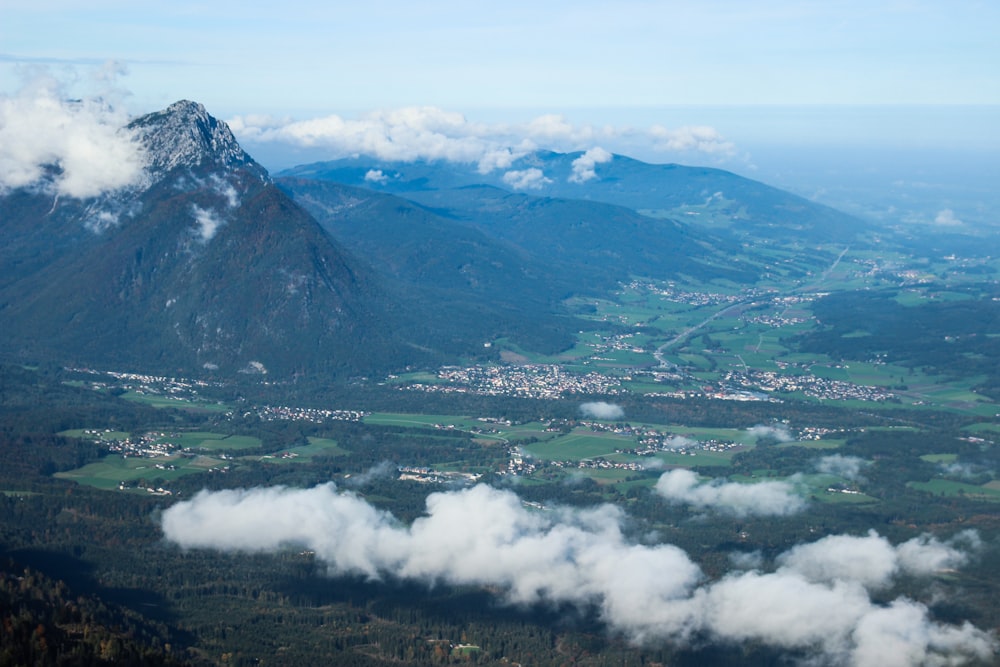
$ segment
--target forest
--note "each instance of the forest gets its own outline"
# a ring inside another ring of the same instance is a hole
[[[515,486],[501,474],[507,451],[465,432],[347,422],[277,422],[188,409],[155,409],[111,393],[68,384],[65,371],[4,366],[0,375],[0,490],[0,618],[0,665],[117,664],[493,664],[584,665],[667,664],[676,665],[769,664],[810,654],[804,647],[776,647],[760,641],[716,641],[695,635],[685,642],[636,643],[608,628],[597,609],[564,604],[504,605],[488,587],[328,574],[319,554],[293,545],[269,554],[180,548],[164,539],[158,517],[173,504],[206,489],[274,487],[306,488],[332,481],[406,525],[423,515],[426,498],[442,486],[401,481],[383,471],[398,466],[454,466],[483,473],[479,483],[514,489],[524,503],[587,509],[611,503],[627,512],[626,540],[674,544],[691,556],[708,578],[726,578],[736,553],[767,560],[823,534],[863,534],[872,528],[896,544],[929,533],[944,538],[974,528],[984,545],[963,568],[935,578],[928,612],[936,622],[995,628],[1000,624],[995,573],[1000,565],[1000,521],[994,500],[960,493],[934,497],[919,484],[941,476],[937,454],[972,471],[997,469],[997,453],[964,430],[977,420],[950,412],[887,410],[864,412],[806,403],[761,404],[634,397],[621,402],[632,421],[742,427],[768,420],[851,428],[836,445],[838,454],[868,462],[855,484],[871,502],[841,504],[811,500],[808,512],[787,516],[717,516],[708,520],[651,492],[661,470],[640,471],[615,485],[589,478],[549,483],[527,479]],[[170,480],[171,496],[100,490],[52,476],[108,456],[102,445],[59,433],[88,425],[113,425],[117,429],[221,430],[260,439],[255,463],[247,455],[227,473],[193,474]],[[391,404],[396,411],[491,415],[515,421],[578,418],[576,400],[528,401],[502,397],[384,394],[371,387],[352,396],[369,407]],[[693,467],[704,479],[755,475],[782,480],[808,469],[820,451],[795,443],[765,442],[734,455],[729,468]],[[338,452],[291,463],[262,457],[307,442],[311,436],[337,441]],[[926,580],[901,576],[875,600],[926,599]]]

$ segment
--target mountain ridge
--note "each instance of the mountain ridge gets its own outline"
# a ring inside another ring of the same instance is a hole
[[[209,115],[200,104],[183,101],[133,121],[129,126],[145,147],[149,166],[144,184],[85,200],[53,199],[40,188],[9,193],[0,200],[4,231],[16,240],[0,252],[0,324],[7,335],[3,350],[15,359],[56,358],[83,364],[128,365],[172,373],[237,372],[272,373],[282,377],[305,373],[341,375],[391,367],[425,357],[394,337],[393,317],[385,311],[383,288],[373,273],[326,234],[312,218],[273,184],[267,172],[241,149],[227,126]],[[90,225],[94,210],[105,212],[104,225]],[[55,247],[47,247],[48,238],[57,238]]]
[[[722,169],[671,164],[651,164],[622,155],[608,153],[591,159],[584,152],[562,153],[537,150],[513,161],[506,169],[482,173],[475,165],[438,160],[393,161],[361,156],[301,165],[277,172],[276,178],[296,177],[331,181],[396,194],[424,203],[430,193],[483,185],[528,195],[600,202],[626,207],[652,217],[683,217],[686,222],[761,241],[777,236],[811,242],[853,242],[869,232],[866,223],[843,212]]]

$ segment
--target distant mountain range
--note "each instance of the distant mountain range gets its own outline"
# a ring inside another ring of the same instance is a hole
[[[446,163],[388,163],[362,158],[297,167],[274,179],[239,146],[228,127],[195,103],[182,101],[130,124],[145,148],[148,162],[144,184],[88,199],[58,198],[42,183],[0,195],[0,328],[4,333],[0,354],[9,359],[118,367],[182,374],[268,373],[273,377],[354,375],[495,354],[486,343],[504,337],[527,349],[554,352],[569,345],[579,324],[562,304],[569,295],[597,295],[632,276],[754,282],[761,272],[751,250],[756,244],[797,246],[854,240],[865,232],[862,224],[849,216],[727,172],[670,165],[649,165],[616,155],[600,163],[580,163],[585,154],[536,153],[522,158],[503,173],[479,174],[474,168]]]
[[[585,153],[560,153],[538,151],[516,159],[509,167],[482,173],[476,165],[441,161],[396,162],[360,157],[303,165],[280,172],[277,176],[329,181],[397,194],[442,210],[452,210],[456,189],[485,185],[538,197],[601,202],[626,208],[649,217],[671,217],[704,228],[727,229],[738,237],[761,241],[852,242],[867,232],[867,224],[854,217],[776,188],[718,169],[667,164],[649,164],[620,155],[604,154],[596,159]]]

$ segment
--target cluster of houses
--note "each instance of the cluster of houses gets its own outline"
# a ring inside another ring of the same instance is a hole
[[[244,412],[245,417],[254,414],[263,421],[306,421],[316,423],[323,423],[329,421],[338,421],[361,422],[370,412],[355,410],[331,409],[281,406],[258,406],[251,412]]]
[[[419,383],[405,386],[409,389],[433,392],[445,392],[500,396],[516,396],[525,398],[552,399],[567,394],[615,394],[623,392],[619,379],[595,372],[583,374],[570,372],[556,364],[532,364],[528,365],[494,365],[462,367],[444,367],[437,372],[439,383],[429,384]]]
[[[863,385],[837,380],[822,378],[812,375],[787,375],[772,371],[763,371],[752,370],[745,372],[730,371],[724,375],[723,382],[766,392],[782,392],[789,393],[800,392],[808,396],[824,400],[855,400],[881,402],[897,398],[893,392],[881,387]]]

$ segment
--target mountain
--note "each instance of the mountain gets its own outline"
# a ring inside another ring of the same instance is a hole
[[[146,151],[148,166],[142,184],[86,200],[56,197],[42,184],[8,193],[0,199],[4,244],[0,251],[0,329],[4,330],[3,354],[22,360],[49,358],[68,363],[120,366],[174,373],[214,370],[225,373],[358,373],[424,358],[426,354],[398,341],[381,285],[368,266],[347,254],[312,218],[274,185],[266,171],[241,149],[227,126],[209,115],[201,105],[183,100],[160,112],[138,118],[128,126]]]
[[[763,243],[805,242],[810,243],[848,243],[863,237],[869,230],[862,220],[779,189],[720,169],[669,164],[650,164],[620,155],[604,154],[596,157],[583,153],[559,153],[539,150],[514,160],[506,169],[481,172],[476,165],[441,161],[391,162],[364,156],[304,165],[280,172],[277,176],[327,180],[401,195],[430,205],[431,192],[449,192],[467,186],[486,185],[541,197],[593,201],[625,207],[650,217],[677,218],[701,227],[728,231],[738,238]]]
[[[380,163],[361,158],[298,168],[275,180],[242,149],[228,128],[198,104],[184,101],[135,120],[127,128],[144,151],[146,167],[140,183],[85,199],[57,195],[51,180],[0,194],[0,328],[4,333],[0,354],[9,359],[139,369],[162,374],[267,373],[272,377],[377,374],[408,366],[495,355],[487,343],[503,338],[532,351],[554,353],[571,345],[579,324],[563,305],[571,295],[597,296],[634,276],[753,283],[775,260],[756,251],[771,243],[783,246],[782,270],[805,272],[826,261],[802,241],[848,237],[853,219],[729,173],[665,165],[648,165],[619,156],[590,164],[591,175],[579,168],[584,154],[537,153],[523,158],[503,174],[484,174],[456,165]],[[513,193],[532,178],[541,186]]]
[[[598,202],[541,197],[508,192],[491,186],[473,186],[425,193],[422,205],[400,197],[328,181],[279,176],[275,181],[316,217],[329,232],[356,253],[377,260],[377,264],[410,284],[434,286],[460,286],[496,303],[512,299],[521,305],[544,301],[550,310],[573,294],[599,294],[636,275],[675,278],[685,275],[702,279],[727,279],[739,282],[754,282],[758,276],[755,267],[739,259],[740,246],[732,241],[676,221],[643,216],[627,208]]]

